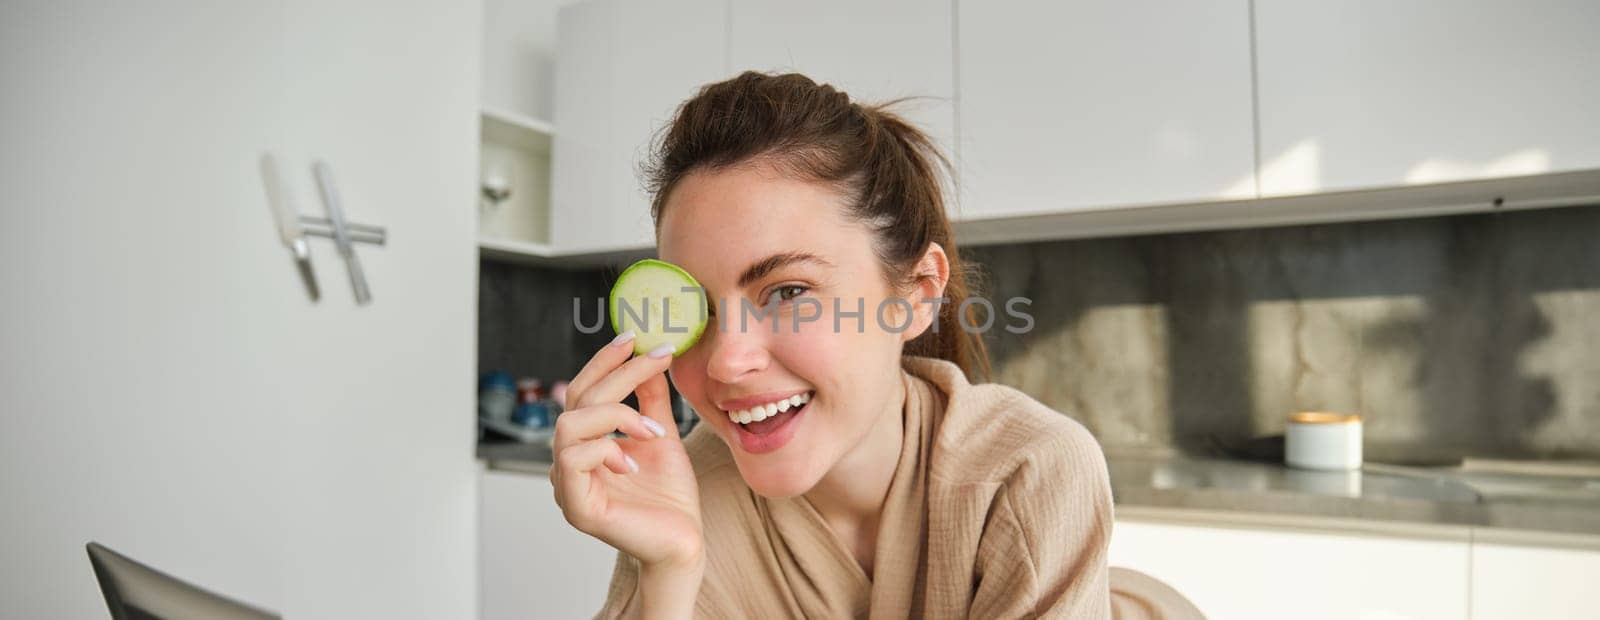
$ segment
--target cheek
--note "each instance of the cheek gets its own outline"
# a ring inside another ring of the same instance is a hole
[[[882,364],[885,358],[897,356],[899,345],[897,335],[886,333],[878,327],[870,305],[860,321],[855,316],[841,317],[836,330],[831,308],[818,320],[798,323],[798,329],[785,317],[779,332],[768,341],[768,350],[776,365],[788,374],[795,376],[819,389],[852,388],[862,377],[859,369]],[[855,308],[844,308],[852,313]]]
[[[669,368],[669,377],[674,387],[698,411],[703,411],[702,407],[705,406],[706,367],[701,347],[697,346],[675,359]]]

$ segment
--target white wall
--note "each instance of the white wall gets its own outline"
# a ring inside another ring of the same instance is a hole
[[[471,424],[476,254],[472,205],[481,18],[478,5],[447,0],[399,5],[373,0],[280,0],[220,3],[192,0],[162,3],[37,1],[0,4],[0,282],[0,618],[106,618],[108,613],[82,546],[93,539],[199,585],[300,618],[468,618],[476,614],[474,432]],[[389,227],[390,245],[361,250],[375,303],[357,308],[343,265],[325,240],[312,240],[323,300],[310,304],[272,225],[257,164],[261,151],[277,150],[304,212],[319,213],[308,170],[313,156],[333,163],[351,219]]]

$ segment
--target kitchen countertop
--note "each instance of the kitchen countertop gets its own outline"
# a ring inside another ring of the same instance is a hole
[[[1600,536],[1600,466],[1533,462],[1468,461],[1461,467],[1406,467],[1370,463],[1355,472],[1324,472],[1300,470],[1273,463],[1154,454],[1108,454],[1107,460],[1117,512],[1123,517],[1180,519],[1185,515],[1205,515],[1205,521],[1213,523],[1284,525],[1404,533],[1430,528],[1432,532],[1486,532]],[[481,443],[476,452],[489,468],[546,475],[552,455],[547,445],[512,443]]]
[[[1111,455],[1108,463],[1117,509],[1132,508],[1138,514],[1151,514],[1151,509],[1175,509],[1324,519],[1366,524],[1372,529],[1409,524],[1471,527],[1476,531],[1491,529],[1600,536],[1600,469],[1553,464],[1468,461],[1460,467],[1408,467],[1370,463],[1353,472],[1303,471],[1275,463],[1153,455]]]

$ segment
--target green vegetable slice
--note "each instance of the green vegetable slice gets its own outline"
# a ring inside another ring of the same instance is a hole
[[[702,334],[708,321],[706,297],[702,286],[687,272],[674,264],[654,259],[643,259],[629,266],[617,279],[610,292],[608,307],[609,319],[616,334],[631,329],[635,332],[634,350],[641,355],[665,344],[673,345],[673,356],[680,355],[692,347]]]

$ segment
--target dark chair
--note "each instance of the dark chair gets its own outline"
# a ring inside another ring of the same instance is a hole
[[[113,620],[145,620],[156,619],[171,620],[200,619],[233,620],[268,620],[280,618],[277,614],[247,605],[204,590],[117,553],[95,542],[87,543],[88,554]]]

